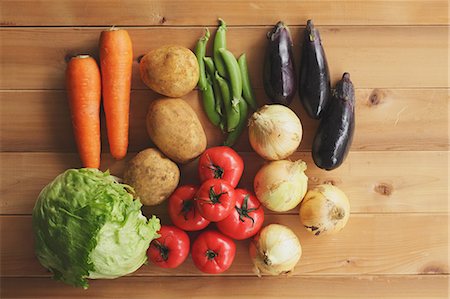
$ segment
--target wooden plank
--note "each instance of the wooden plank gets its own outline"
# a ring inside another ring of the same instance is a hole
[[[265,277],[261,279],[254,277],[204,277],[200,280],[196,277],[180,277],[176,279],[164,277],[124,277],[114,280],[104,280],[92,281],[88,290],[70,287],[62,283],[45,278],[4,278],[0,280],[2,287],[0,294],[1,298],[101,298],[151,298],[168,299],[179,298],[181,293],[185,299],[200,298],[228,298],[232,296],[238,298],[317,298],[424,298],[448,298],[448,276],[444,275],[415,275],[413,276],[358,276],[354,277],[342,276],[312,276],[290,277]]]
[[[351,209],[353,213],[361,213],[448,212],[448,171],[449,152],[350,152],[346,162],[338,169],[328,172],[319,169],[313,164],[310,153],[295,153],[291,158],[296,160],[301,158],[308,163],[307,173],[310,187],[326,182],[330,182],[336,185],[346,192],[351,201]],[[0,210],[2,214],[31,214],[34,203],[41,189],[60,173],[69,168],[80,167],[77,154],[37,153],[0,153],[1,174],[0,183]],[[245,164],[245,170],[239,186],[252,190],[254,176],[264,162],[254,153],[241,153]],[[104,155],[102,161],[102,169],[109,169],[113,175],[121,176],[127,160],[116,161],[108,155]],[[187,183],[198,184],[196,161],[181,167],[181,184]],[[155,207],[145,209],[149,212],[161,214],[166,212],[166,203]],[[297,214],[296,210],[290,212]]]
[[[449,100],[449,89],[357,89],[356,94],[356,130],[351,150],[445,150],[449,147],[448,130],[448,112],[445,108]],[[0,146],[1,151],[41,151],[76,152],[66,94],[62,91],[1,91],[0,96],[0,135],[2,139]],[[161,96],[151,91],[133,90],[131,96],[130,151],[138,151],[152,145],[146,131],[145,118],[149,102]],[[224,137],[217,128],[212,126],[205,116],[201,100],[197,91],[193,91],[184,98],[196,111],[206,132],[209,146],[222,144]],[[297,96],[290,107],[300,116],[303,128],[303,139],[299,150],[309,150],[319,122],[307,117]],[[234,148],[239,151],[252,151],[246,130]],[[267,98],[262,89],[257,89],[256,94],[261,106],[265,103]],[[109,152],[105,126],[102,130],[104,152]]]
[[[340,78],[345,71],[350,72],[356,88],[401,88],[448,87],[446,62],[448,47],[448,26],[418,26],[396,27],[388,26],[376,27],[358,26],[338,27],[325,26],[320,27],[322,39],[326,50],[333,83]],[[98,40],[101,28],[5,28],[0,31],[1,47],[0,65],[1,75],[0,89],[64,89],[65,58],[76,53],[84,53],[97,54]],[[134,44],[134,57],[139,57],[152,48],[171,43],[193,48],[197,40],[203,33],[203,27],[170,27],[164,28],[154,27],[152,28],[130,28],[129,32]],[[250,71],[255,86],[262,87],[262,67],[268,27],[237,27],[228,29],[228,47],[236,56],[243,52],[247,53]],[[299,64],[301,38],[303,27],[291,27],[297,64]],[[134,62],[133,87],[141,89],[146,87],[140,82],[137,61]]]
[[[285,1],[281,4],[275,1],[266,0],[254,2],[250,1],[236,1],[224,3],[215,1],[188,1],[174,0],[166,1],[158,0],[149,2],[144,0],[128,1],[124,0],[116,1],[112,4],[106,5],[104,1],[98,0],[88,2],[84,1],[52,0],[39,1],[39,5],[31,6],[27,0],[3,0],[0,7],[1,13],[0,26],[40,26],[53,25],[65,26],[98,25],[214,25],[217,17],[222,17],[231,25],[271,25],[281,19],[290,24],[305,24],[307,17],[313,17],[318,24],[329,25],[420,25],[448,24],[447,10],[448,4],[445,0],[422,1],[379,1],[375,0],[365,1],[344,0],[338,3],[329,0],[313,1]]]
[[[304,230],[297,215],[267,215],[265,223],[278,223],[286,225],[292,229],[298,236],[302,245],[303,253],[301,260],[295,269],[293,275],[314,275],[403,274],[448,274],[448,232],[444,229],[437,229],[449,221],[448,215],[442,214],[379,214],[375,215],[359,214],[352,215],[346,227],[338,235],[317,237]],[[38,277],[51,275],[39,263],[34,254],[33,245],[33,237],[30,216],[0,216],[0,223],[0,249],[2,276],[15,277]],[[150,263],[142,267],[131,276],[204,276],[193,264],[190,256],[177,270],[159,268]],[[236,242],[237,249],[235,259],[229,270],[222,275],[228,276],[254,276],[252,269],[252,264],[248,254],[248,240]],[[167,223],[167,218],[162,218],[162,223]],[[192,239],[195,234],[190,234]]]

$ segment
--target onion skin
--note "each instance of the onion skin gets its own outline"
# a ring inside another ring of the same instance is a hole
[[[262,107],[251,116],[249,120],[249,140],[252,147],[258,154],[266,160],[271,160],[271,161],[284,159],[288,157],[296,151],[300,144],[302,139],[303,131],[301,122],[297,115],[290,109],[282,105],[274,104],[272,105],[266,105]]]
[[[270,162],[261,168],[256,175],[254,181],[254,190],[257,197],[264,206],[271,211],[280,212],[288,211],[296,207],[303,199],[307,191],[307,186],[308,178],[304,172],[307,167],[305,161],[299,160],[294,162],[286,160],[279,160]]]
[[[337,187],[330,184],[317,185],[313,190],[308,191],[302,202],[300,209],[300,220],[304,227],[310,232],[317,236],[329,234],[333,234],[343,229],[348,221],[350,214],[350,205],[347,196]]]
[[[274,275],[287,274],[293,271],[296,265],[300,259],[302,254],[302,248],[299,240],[293,231],[284,225],[276,224],[270,224],[261,229],[261,230],[252,240],[249,246],[249,252],[254,265],[254,269],[258,276],[262,273]]]

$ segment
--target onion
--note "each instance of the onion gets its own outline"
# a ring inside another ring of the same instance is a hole
[[[306,193],[308,178],[304,172],[307,167],[305,161],[299,160],[294,162],[286,160],[279,160],[270,162],[261,168],[256,175],[254,181],[254,188],[256,196],[265,207],[272,211],[283,212],[295,208],[302,200]]]
[[[350,206],[347,196],[337,187],[330,184],[325,184],[317,186],[308,192],[302,202],[300,209],[300,219],[305,228],[317,236],[319,235],[330,234],[340,231],[346,224],[350,215]]]
[[[249,250],[252,261],[254,265],[254,269],[258,276],[262,273],[274,275],[286,274],[292,271],[300,259],[302,252],[301,244],[294,232],[286,226],[277,224],[270,224],[262,229],[254,238],[250,244]]]
[[[300,120],[292,110],[282,105],[265,105],[253,114],[249,120],[249,138],[252,148],[262,157],[267,160],[278,160],[286,158],[292,154],[299,147],[302,137],[302,126]]]

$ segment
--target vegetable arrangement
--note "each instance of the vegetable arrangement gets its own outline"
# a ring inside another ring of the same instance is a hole
[[[117,159],[123,159],[127,152],[128,144],[129,114],[132,64],[133,55],[131,39],[126,31],[114,27],[106,31],[101,32],[99,45],[100,55],[100,70],[94,59],[87,55],[79,55],[72,58],[67,65],[66,74],[66,87],[71,111],[74,134],[78,150],[83,167],[94,168],[100,168],[101,143],[100,138],[100,105],[102,96],[106,119],[108,139],[112,156]]]
[[[87,279],[115,278],[135,271],[148,259],[161,268],[175,268],[181,265],[191,253],[193,263],[202,272],[212,274],[222,273],[230,268],[236,255],[236,240],[250,239],[249,252],[256,274],[278,275],[292,272],[303,254],[299,239],[291,229],[279,224],[264,224],[264,208],[276,212],[287,212],[299,206],[300,223],[315,236],[337,233],[347,224],[350,214],[349,198],[338,187],[328,184],[319,185],[308,191],[307,165],[303,160],[292,161],[288,158],[297,150],[302,140],[303,131],[300,119],[288,106],[296,93],[297,83],[291,37],[288,27],[279,21],[269,33],[263,72],[264,88],[272,103],[259,109],[251,85],[245,52],[237,59],[227,48],[226,23],[220,18],[220,24],[214,37],[212,57],[206,56],[209,30],[198,41],[194,52],[182,46],[170,45],[151,50],[139,61],[141,78],[147,86],[165,97],[151,101],[145,121],[148,135],[157,147],[143,150],[128,162],[123,173],[123,184],[107,172],[100,171],[100,108],[102,95],[111,154],[119,160],[127,155],[132,56],[132,44],[127,31],[114,28],[102,32],[100,38],[100,66],[88,55],[78,55],[68,62],[66,74],[67,91],[77,147],[84,168],[66,170],[42,190],[33,209],[33,226],[36,242],[36,253],[41,264],[50,270],[56,279],[77,286],[88,288]],[[343,164],[353,139],[355,102],[354,89],[349,74],[345,73],[332,91],[327,62],[318,31],[309,19],[305,29],[298,87],[302,103],[309,117],[321,120],[312,147],[313,160],[319,168],[331,170]],[[266,162],[255,175],[253,183],[254,191],[238,188],[244,169],[244,161],[232,147],[248,123],[250,145]],[[197,84],[202,96],[203,109],[210,122],[228,134],[223,145],[207,148],[206,134],[194,110],[181,98],[194,89]],[[171,225],[160,226],[159,219],[153,216],[148,220],[141,212],[142,203],[151,207],[166,201]],[[179,164],[189,163],[198,157],[198,184],[179,186],[180,176]],[[199,232],[191,243],[192,233]],[[255,111],[248,120],[249,110]]]
[[[224,146],[208,148],[199,158],[198,170],[200,186],[186,185],[178,187],[168,199],[168,213],[173,224],[183,231],[203,231],[193,242],[191,252],[194,265],[202,272],[213,274],[225,272],[231,265],[235,256],[236,246],[233,240],[243,240],[256,235],[263,225],[264,217],[264,212],[260,202],[254,194],[244,189],[234,189],[238,184],[244,169],[243,159],[231,148]],[[172,250],[169,245],[164,245],[163,239],[153,241],[149,251],[150,257],[158,266],[167,267],[172,254],[176,256],[173,260],[181,261],[181,258],[176,258],[186,249],[180,249],[181,245],[177,246],[181,233],[173,233]],[[211,228],[204,230],[212,221],[219,231]],[[158,233],[164,236],[166,232],[162,231]]]
[[[210,32],[206,28],[204,36],[199,39],[195,48],[195,52],[199,68],[199,73],[198,86],[202,93],[204,111],[211,123],[215,126],[219,126],[223,132],[229,133],[223,145],[229,146],[233,146],[243,130],[246,124],[249,107],[256,111],[257,106],[248,71],[246,56],[244,52],[238,59],[227,49],[226,33],[227,29],[226,24],[222,19],[219,19],[220,24],[214,37],[213,50],[213,58],[206,56],[206,49],[210,36]]]

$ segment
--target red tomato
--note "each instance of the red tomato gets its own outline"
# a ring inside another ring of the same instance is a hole
[[[234,189],[227,181],[219,179],[209,179],[202,184],[195,196],[195,200],[197,208],[201,215],[207,219],[215,222],[223,220],[230,215],[234,208],[236,200],[235,196]]]
[[[227,218],[217,223],[217,228],[224,234],[236,240],[242,240],[253,236],[261,229],[264,219],[264,211],[259,201],[255,195],[244,189],[235,189],[236,200],[235,209]]]
[[[177,188],[168,199],[168,208],[169,216],[173,224],[182,229],[188,231],[195,231],[203,229],[209,225],[210,221],[206,219],[199,213],[195,204],[194,197],[198,189],[196,186],[189,185],[185,185]]]
[[[162,236],[152,241],[148,250],[147,249],[147,254],[150,260],[155,264],[163,268],[176,268],[185,261],[189,253],[190,241],[188,235],[182,230],[174,226],[162,226],[158,233]]]
[[[205,150],[199,159],[199,175],[201,182],[205,181],[212,178],[223,179],[229,182],[234,189],[238,184],[243,172],[244,164],[242,158],[238,154],[238,153],[231,148],[226,146],[219,146],[217,147],[213,147]]]
[[[214,274],[221,273],[227,270],[231,265],[234,259],[236,251],[236,246],[233,240],[222,234],[216,231],[210,230],[201,233],[193,243],[192,250],[192,259],[196,267],[201,271],[205,273]]]

